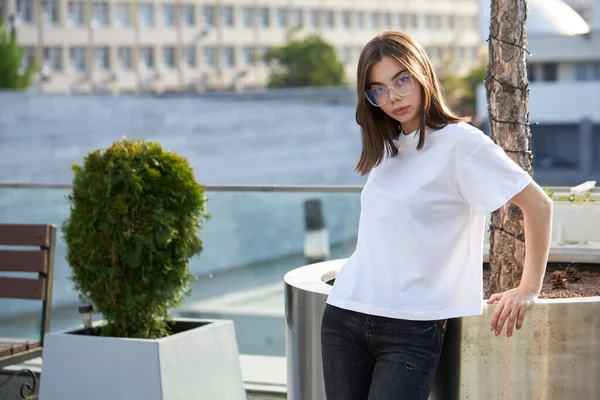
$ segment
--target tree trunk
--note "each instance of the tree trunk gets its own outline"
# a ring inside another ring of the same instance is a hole
[[[526,32],[527,0],[491,0],[490,36],[488,42],[489,59],[488,74],[485,83],[488,101],[488,112],[491,138],[518,164],[529,173],[533,174],[530,136],[526,60]],[[522,211],[516,206],[510,203],[492,213],[490,231],[490,278],[486,296],[515,287],[519,284],[522,272],[525,252],[524,243],[524,227]]]

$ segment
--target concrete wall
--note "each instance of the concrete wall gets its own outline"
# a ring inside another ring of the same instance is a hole
[[[600,81],[561,81],[559,82],[533,82],[529,84],[530,91],[529,98],[530,118],[531,122],[537,122],[541,124],[577,124],[584,119],[589,119],[595,123],[600,125]],[[485,87],[480,84],[477,89],[477,98],[478,104],[477,115],[482,120],[487,120],[487,103]]]

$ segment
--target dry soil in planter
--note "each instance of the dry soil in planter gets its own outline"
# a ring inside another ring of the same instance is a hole
[[[565,282],[565,288],[555,288],[550,275],[555,271],[564,271],[566,266],[560,265],[558,266],[548,266],[544,279],[542,289],[539,298],[543,299],[556,298],[570,298],[585,297],[600,296],[600,266],[588,267],[580,272],[580,281],[576,282]],[[489,275],[489,271],[486,267],[484,271],[484,289],[485,294],[484,298],[488,299],[489,295],[487,291]]]

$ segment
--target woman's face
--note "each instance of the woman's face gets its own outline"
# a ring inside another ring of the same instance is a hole
[[[370,85],[366,92],[368,101],[373,105],[382,109],[386,114],[400,123],[405,134],[411,133],[419,127],[420,119],[419,117],[422,106],[421,85],[413,78],[402,64],[396,59],[390,56],[384,56],[381,60],[372,66],[369,73],[369,79]]]

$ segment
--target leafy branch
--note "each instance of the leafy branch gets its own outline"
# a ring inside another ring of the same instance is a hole
[[[548,188],[544,188],[544,191],[552,200],[557,201],[580,202],[598,202],[599,200],[592,196],[591,190],[587,190],[581,195],[576,194],[572,193],[569,195],[556,195],[556,193],[552,191]]]

